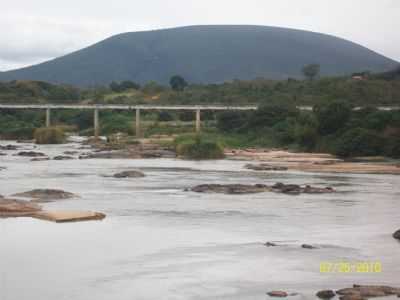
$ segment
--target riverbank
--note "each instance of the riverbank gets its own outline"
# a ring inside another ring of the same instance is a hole
[[[284,150],[273,149],[275,150],[250,148],[248,149],[226,149],[225,154],[228,159],[237,160],[247,160],[256,163],[267,163],[272,166],[281,167],[290,170],[309,172],[336,173],[371,174],[387,174],[400,175],[400,161],[388,160],[383,157],[374,157],[354,158],[353,161],[346,161],[329,154],[317,153],[297,153]]]

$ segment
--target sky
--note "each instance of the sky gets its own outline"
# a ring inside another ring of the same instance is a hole
[[[400,61],[400,0],[230,0],[115,0],[111,1],[97,0],[0,0],[0,71],[18,68],[42,62],[83,48],[115,34],[131,31],[150,30],[190,25],[213,24],[266,25],[308,30],[338,36],[360,44],[393,59]]]

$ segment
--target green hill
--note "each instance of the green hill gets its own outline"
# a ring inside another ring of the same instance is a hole
[[[220,26],[196,26],[141,32],[119,34],[84,49],[38,65],[16,70],[0,73],[0,80],[37,80],[81,86],[90,86],[107,84],[113,81],[131,80],[142,83],[154,80],[163,83],[167,83],[171,75],[180,74],[192,83],[216,83],[236,79],[246,80],[261,77],[272,79],[285,79],[289,77],[300,77],[302,66],[312,63],[321,64],[321,76],[349,74],[353,72],[368,70],[374,72],[386,71],[395,67],[396,62],[359,45],[337,37],[312,32],[264,26]]]

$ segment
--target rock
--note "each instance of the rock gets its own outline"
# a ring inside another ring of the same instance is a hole
[[[6,156],[8,154],[1,152],[0,151],[0,156]]]
[[[75,155],[80,153],[77,151],[66,151],[64,152],[63,153],[63,154],[68,155]]]
[[[36,189],[31,191],[30,191],[13,195],[15,197],[33,198],[32,199],[32,201],[35,202],[42,203],[51,202],[55,200],[59,200],[68,199],[76,197],[74,194],[60,190],[50,189]]]
[[[229,185],[209,184],[203,184],[205,185],[200,185],[195,187],[191,189],[191,191],[201,193],[213,193],[236,194],[240,194],[259,193],[269,191],[270,189],[268,186],[264,185],[251,185],[233,184]]]
[[[331,193],[335,191],[331,188],[317,188],[309,186],[304,187],[304,188],[299,185],[287,185],[282,183],[278,183],[272,186],[268,186],[263,184],[248,185],[238,184],[228,184],[224,185],[216,184],[205,184],[193,187],[190,191],[201,193],[213,193],[236,194],[242,194],[259,193],[272,191],[272,192],[289,194],[293,195],[297,195],[303,193]]]
[[[278,297],[283,298],[288,297],[288,293],[283,291],[270,291],[272,292],[268,292],[267,295],[269,295],[271,297]]]
[[[48,161],[51,159],[48,157],[40,157],[36,158],[33,158],[29,161],[35,162],[44,161]]]
[[[0,145],[0,150],[8,151],[17,150],[19,147],[15,145],[8,145],[4,146]]]
[[[0,167],[0,171],[6,170],[8,168],[4,167]]]
[[[350,300],[356,300],[372,298],[378,297],[382,297],[394,295],[400,295],[400,288],[396,288],[387,286],[359,285],[354,285],[353,288],[347,288],[336,291],[336,293],[343,296],[339,299]]]
[[[304,249],[319,249],[317,247],[307,244],[303,244],[301,247]]]
[[[113,177],[116,178],[136,178],[145,177],[145,174],[139,171],[133,170],[129,171],[126,171],[114,174]]]
[[[365,299],[359,294],[349,294],[351,295],[347,295],[339,297],[339,300],[367,300]]]
[[[288,194],[299,194],[303,191],[302,190],[301,186],[292,184],[286,184],[288,185],[281,183],[277,183],[271,187],[275,191]]]
[[[70,160],[74,159],[73,157],[69,156],[56,156],[52,159],[55,160]]]
[[[274,247],[279,246],[277,244],[270,242],[268,242],[264,244],[266,247]]]
[[[42,157],[47,156],[44,153],[32,151],[23,151],[21,152],[20,152],[16,154],[17,156],[32,157]]]
[[[244,168],[257,171],[287,171],[288,169],[287,167],[271,165],[267,164],[262,164],[256,165],[252,164],[248,164],[244,166],[246,167]]]
[[[400,230],[396,231],[393,235],[394,238],[400,240]]]
[[[26,201],[11,199],[0,198],[0,217],[15,217],[30,216],[36,212],[37,212],[41,211],[41,207],[38,205],[34,203]]]
[[[105,214],[96,212],[74,211],[41,211],[32,215],[32,217],[40,219],[54,222],[59,223],[76,222],[96,220],[103,220],[106,216]]]
[[[336,295],[334,291],[330,290],[321,290],[323,291],[319,291],[316,295],[318,298],[323,299],[330,299],[334,297],[336,296],[334,295]]]

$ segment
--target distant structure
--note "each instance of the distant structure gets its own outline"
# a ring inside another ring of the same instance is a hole
[[[355,80],[364,80],[368,79],[368,78],[370,74],[370,72],[369,71],[366,71],[358,73],[353,73],[352,75],[352,79]]]

